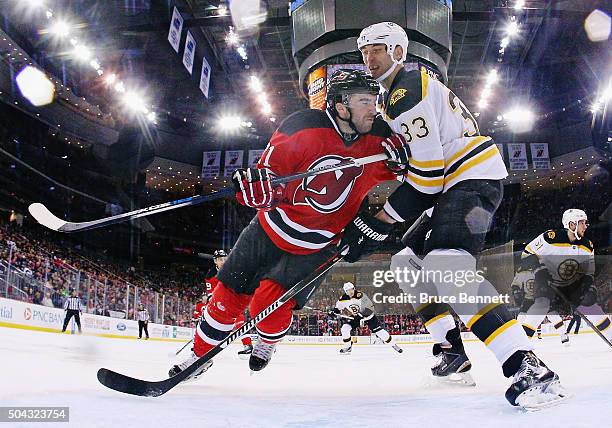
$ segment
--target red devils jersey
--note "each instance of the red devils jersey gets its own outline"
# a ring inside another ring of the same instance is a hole
[[[205,293],[209,295],[213,293],[214,289],[218,284],[220,282],[215,275],[213,277],[205,279]]]
[[[192,315],[192,319],[194,320],[198,320],[201,316],[203,312],[203,311],[207,304],[201,301],[199,302],[197,302],[196,305],[195,309]]]
[[[360,206],[370,189],[378,183],[397,178],[385,166],[382,161],[366,165],[330,172],[288,183],[284,191],[283,200],[273,211],[258,211],[259,221],[267,234],[280,249],[295,254],[306,254],[315,252],[336,241],[339,235],[358,212]],[[390,130],[384,122],[377,118],[370,133],[362,136],[348,147],[326,111],[314,110],[305,110],[293,114],[286,118],[272,137],[258,164],[259,168],[268,168],[280,177],[344,161],[382,153],[381,141],[391,135]]]

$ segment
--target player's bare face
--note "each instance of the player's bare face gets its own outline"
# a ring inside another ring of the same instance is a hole
[[[368,45],[361,48],[361,52],[363,60],[369,74],[375,79],[381,76],[394,64],[390,56],[387,52],[387,46],[383,44],[375,44],[373,45]]]
[[[347,291],[347,295],[350,297],[353,297],[355,293],[355,290],[354,289],[350,289]]]
[[[582,238],[584,237],[586,230],[588,227],[588,222],[585,220],[579,220],[577,224],[576,231],[576,233],[577,237]]]
[[[374,119],[376,115],[376,95],[370,94],[352,94],[349,99],[348,103],[351,113],[351,118],[359,133],[364,134],[370,132],[372,128]]]
[[[214,259],[214,263],[217,269],[220,270],[227,258],[228,257],[220,257]]]

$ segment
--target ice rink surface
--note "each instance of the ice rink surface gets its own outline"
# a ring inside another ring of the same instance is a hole
[[[125,395],[108,389],[98,383],[96,376],[97,368],[104,367],[133,376],[154,380],[163,379],[174,360],[168,356],[183,345],[177,342],[145,341],[64,335],[6,328],[0,328],[0,402],[2,406],[70,406],[70,426],[81,427],[329,427],[483,427],[612,427],[612,351],[594,333],[571,336],[570,347],[562,346],[557,336],[537,341],[537,353],[561,378],[574,397],[559,406],[528,414],[511,407],[503,396],[508,383],[494,357],[478,342],[467,342],[466,349],[474,365],[472,371],[477,387],[438,384],[429,375],[431,345],[421,344],[403,345],[404,353],[400,355],[384,345],[355,346],[351,356],[339,356],[337,346],[280,345],[271,363],[264,371],[251,376],[246,362],[236,357],[239,346],[232,346],[218,356],[213,367],[197,381],[179,386],[162,397],[146,398]],[[32,427],[39,424],[24,423],[12,426]]]

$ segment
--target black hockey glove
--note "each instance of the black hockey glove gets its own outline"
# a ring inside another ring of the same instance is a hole
[[[597,301],[598,292],[593,282],[593,277],[587,274],[582,280],[582,296],[580,301],[580,305],[587,306],[591,306],[598,302]]]
[[[388,158],[385,162],[386,167],[392,172],[397,175],[404,175],[408,170],[408,163],[410,155],[408,144],[402,134],[393,134],[392,136],[381,142],[384,151]]]
[[[525,294],[523,290],[517,286],[513,286],[511,292],[512,290],[512,296],[516,306],[521,306],[523,303]]]
[[[364,213],[356,216],[345,228],[342,240],[340,244],[341,248],[348,244],[349,248],[348,253],[344,256],[344,260],[350,263],[354,263],[362,257],[372,253],[376,250],[381,243],[385,240],[392,229],[394,225],[383,222],[368,214]]]
[[[330,317],[334,317],[334,318],[340,315],[340,310],[338,308],[334,308],[328,312],[328,314]]]

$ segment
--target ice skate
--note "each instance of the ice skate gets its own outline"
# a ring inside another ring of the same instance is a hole
[[[470,373],[471,363],[466,354],[451,347],[447,348],[436,344],[433,351],[438,360],[431,369],[433,376],[445,382],[469,386],[474,386],[476,385]]]
[[[169,370],[168,375],[171,377],[175,376],[200,358],[195,355],[192,351],[191,356],[181,363],[175,365]],[[205,372],[213,365],[213,361],[211,360],[203,365],[197,370],[182,382],[196,380],[199,376]]]
[[[340,349],[339,352],[340,354],[345,355],[350,355],[352,350],[352,343],[349,343],[349,345]]]
[[[403,353],[403,349],[398,346],[397,344],[393,344],[392,347],[395,351],[399,353]]]
[[[549,407],[556,405],[570,397],[570,395],[560,383],[558,375],[553,372],[531,352],[527,352],[524,356],[520,368],[514,376],[512,385],[507,390],[505,394],[506,398],[513,406],[517,406],[529,411],[534,411]]]
[[[561,343],[567,346],[569,346],[569,335],[566,333],[562,333],[560,334],[561,338]]]
[[[254,372],[260,371],[266,367],[271,359],[276,347],[276,343],[268,343],[260,339],[253,349],[249,359],[249,367],[253,373]]]
[[[253,351],[253,346],[250,344],[246,345],[245,344],[243,349],[237,353],[240,359],[244,359],[245,360],[250,357],[250,356]]]

